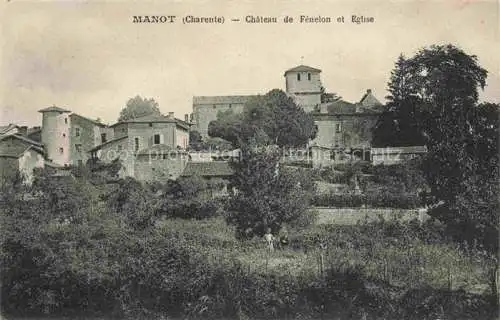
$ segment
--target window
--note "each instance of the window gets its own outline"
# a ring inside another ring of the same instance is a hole
[[[232,108],[232,104],[229,104],[229,108]]]
[[[140,146],[139,142],[139,138],[137,136],[134,140],[135,144],[135,150],[136,152],[139,151]]]
[[[297,73],[297,81],[301,81],[301,78],[300,73]]]
[[[216,109],[216,105],[213,105],[213,109]]]
[[[101,143],[105,143],[107,140],[107,138],[106,133],[102,133],[101,136]]]
[[[59,153],[62,154],[64,153],[64,149],[63,148],[59,148]]]
[[[64,133],[61,135],[64,137],[66,137],[66,134]]]
[[[118,145],[117,148],[118,152],[121,152],[122,150],[122,145]]]
[[[152,127],[153,125],[153,123],[149,123],[149,127]]]
[[[311,81],[311,73],[308,73],[308,80]]]
[[[65,124],[69,123],[68,122],[68,119],[67,118],[63,119],[65,120]]]
[[[337,123],[336,126],[336,132],[338,133],[342,131],[342,125],[341,123]]]
[[[78,137],[80,136],[81,132],[80,133],[80,128],[78,127],[76,128],[75,129],[75,136]]]
[[[82,150],[82,145],[80,144],[76,144],[75,146],[76,152],[81,152]]]
[[[160,144],[160,136],[159,134],[155,134],[154,137],[154,144]]]

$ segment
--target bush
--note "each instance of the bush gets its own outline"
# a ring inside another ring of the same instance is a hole
[[[216,216],[218,212],[220,205],[219,201],[215,200],[203,200],[196,199],[192,200],[177,200],[163,208],[163,210],[167,216],[172,218],[193,219],[197,219],[197,220],[210,218]]]

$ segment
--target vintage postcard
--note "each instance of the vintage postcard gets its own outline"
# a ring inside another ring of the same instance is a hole
[[[2,0],[0,7],[0,193],[1,319],[314,319],[499,319],[499,204],[498,121],[500,109],[500,4],[497,0],[250,1]]]

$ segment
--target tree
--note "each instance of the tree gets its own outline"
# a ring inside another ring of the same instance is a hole
[[[246,103],[242,114],[227,113],[219,114],[218,119],[209,124],[209,135],[213,137],[219,137],[229,141],[236,147],[240,147],[245,144],[249,143],[250,139],[263,139],[261,143],[275,144],[281,147],[298,147],[306,145],[308,141],[316,136],[317,130],[311,115],[307,114],[302,108],[296,105],[292,98],[288,96],[281,90],[275,89],[262,96],[258,96]]]
[[[119,180],[115,189],[102,196],[110,210],[121,215],[129,226],[137,230],[144,230],[154,225],[156,210],[158,206],[157,201],[153,197],[147,188],[146,188],[138,181],[130,177],[125,177],[127,178]]]
[[[320,88],[321,95],[320,99],[321,103],[325,103],[337,101],[341,99],[342,99],[342,97],[335,93],[327,93],[325,88],[323,87]]]
[[[425,110],[423,107],[423,102],[415,96],[416,92],[416,83],[414,83],[415,76],[410,71],[410,62],[401,54],[397,60],[388,85],[388,90],[390,94],[386,97],[389,102],[386,104],[385,109],[373,129],[373,134],[372,145],[378,147],[422,145],[426,143],[422,130],[421,124],[425,122]]]
[[[202,147],[203,140],[201,135],[198,131],[194,130],[191,130],[189,133],[189,147],[194,150],[199,151]]]
[[[261,236],[266,232],[267,228],[271,228],[272,232],[276,234],[284,223],[294,223],[309,213],[307,211],[314,187],[311,177],[288,168],[282,168],[278,166],[280,157],[280,149],[276,146],[271,146],[253,144],[242,147],[242,159],[239,163],[235,163],[235,174],[232,179],[231,184],[237,187],[238,192],[229,200],[227,222],[236,226],[238,238],[250,238],[254,236]]]
[[[141,97],[138,94],[137,96],[128,100],[125,108],[121,110],[120,115],[117,121],[124,121],[148,115],[161,115],[158,103],[152,98],[148,99]]]
[[[488,104],[478,105],[478,90],[486,85],[487,71],[478,64],[477,57],[466,53],[453,45],[443,45],[420,49],[411,59],[399,59],[398,79],[392,79],[390,86],[392,103],[411,105],[410,110],[416,113],[406,112],[409,118],[413,118],[413,124],[424,137],[429,152],[423,164],[425,177],[430,187],[429,205],[433,208],[429,213],[447,225],[450,233],[459,241],[479,242],[493,252],[498,250],[498,112],[498,105]],[[396,120],[402,119],[396,115]]]

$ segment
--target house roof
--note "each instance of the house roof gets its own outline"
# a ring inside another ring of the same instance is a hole
[[[69,116],[72,117],[78,117],[82,119],[90,122],[98,126],[103,127],[107,127],[107,125],[99,122],[95,120],[85,117],[75,113],[73,113]]]
[[[0,138],[0,157],[9,157],[18,158],[22,156],[25,152],[31,149],[43,155],[44,151],[42,145],[37,142],[22,136],[14,134]],[[12,139],[16,140],[19,143],[9,143],[6,141]]]
[[[103,147],[105,146],[121,140],[128,138],[128,135],[127,135],[114,139],[110,140],[97,146],[96,146],[88,151],[89,152],[91,152],[99,150]]]
[[[304,65],[299,65],[299,66],[286,70],[284,74],[285,75],[291,72],[314,72],[319,73],[322,71],[319,69]]]
[[[45,108],[38,111],[39,112],[59,112],[64,113],[64,112],[68,113],[71,112],[71,111],[57,107],[58,106],[50,106],[52,107]]]
[[[204,177],[217,177],[230,176],[234,174],[234,171],[228,162],[224,161],[213,161],[209,162],[188,162],[181,176],[191,176],[196,175]]]
[[[9,133],[7,132],[13,129],[20,128],[18,125],[13,124],[10,124],[6,126],[0,126],[0,135],[5,135],[3,134]]]
[[[189,129],[189,124],[179,119],[162,115],[156,115],[152,114],[144,116],[123,121],[120,121],[110,126],[113,127],[120,124],[127,123],[150,123],[154,122],[159,123],[159,122],[164,123],[175,123],[185,129]]]
[[[37,129],[28,133],[27,137],[32,140],[38,143],[41,143],[41,129]]]
[[[257,97],[257,95],[234,95],[230,96],[193,96],[193,105],[209,105],[211,106],[217,104],[243,104],[247,102],[251,99]]]
[[[24,136],[16,134],[11,134],[13,135],[8,135],[0,137],[0,141],[6,140],[10,138],[12,138],[20,140],[36,146],[40,147],[44,146],[39,142],[35,141]]]
[[[366,93],[363,96],[360,101],[360,104],[364,106],[371,107],[378,106],[382,106],[382,104],[373,94],[371,89],[368,89]]]
[[[356,111],[356,105],[342,100],[335,100],[337,101],[329,102],[327,105],[327,109],[329,114],[346,114],[355,113]]]

